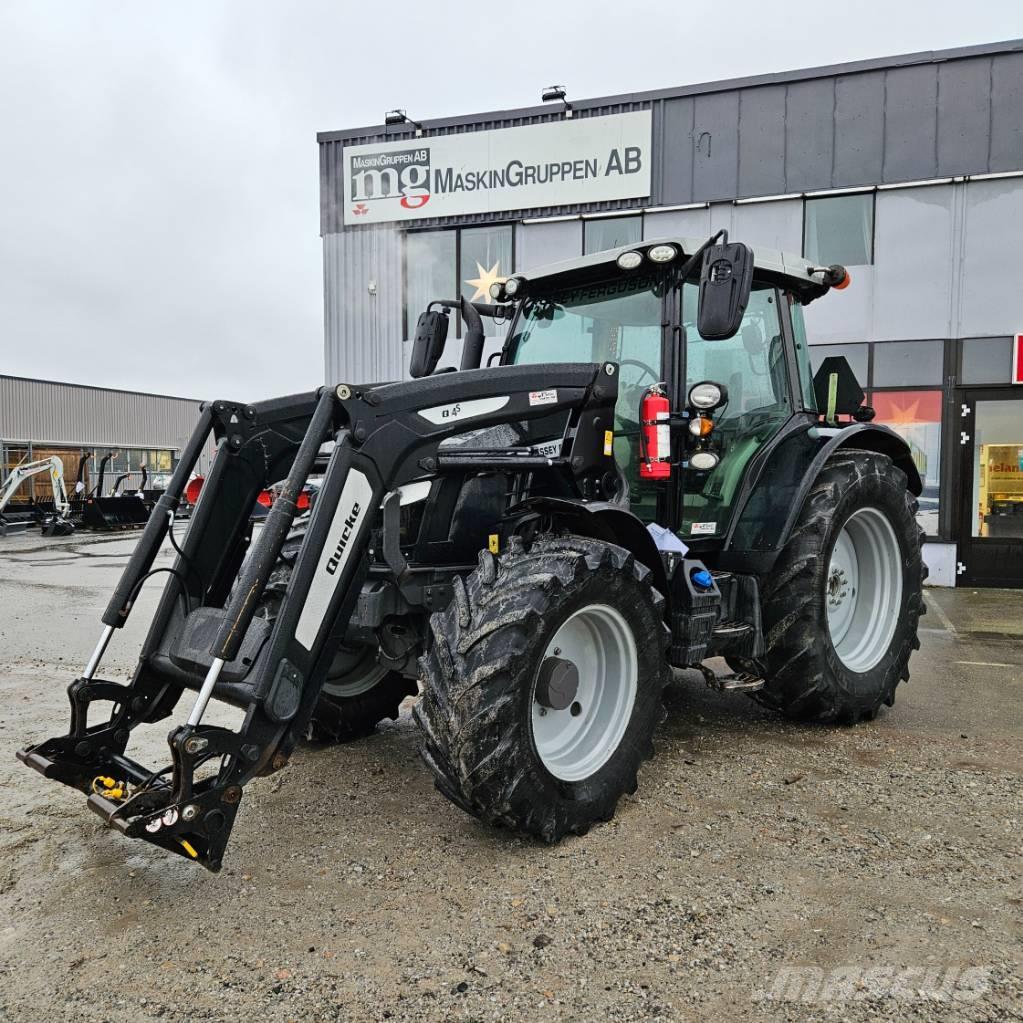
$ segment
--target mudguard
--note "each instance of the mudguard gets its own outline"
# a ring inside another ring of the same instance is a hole
[[[873,451],[887,456],[906,474],[908,489],[917,496],[922,492],[922,483],[907,442],[888,427],[867,423],[836,428],[811,425],[781,432],[761,465],[756,468],[742,504],[731,525],[724,549],[714,562],[718,567],[761,573],[770,570],[778,554],[788,541],[802,506],[828,458],[842,447]]]
[[[526,500],[510,511],[509,518],[519,519],[531,513],[547,513],[565,522],[572,532],[626,548],[653,573],[655,586],[665,599],[666,617],[669,613],[670,590],[663,561],[654,541],[641,520],[625,508],[609,502],[585,502],[568,498],[540,496]]]

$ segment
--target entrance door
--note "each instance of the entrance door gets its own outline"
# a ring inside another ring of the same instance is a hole
[[[987,390],[960,391],[961,499],[959,541],[959,584],[980,587],[1023,587],[1023,394],[1018,390]]]

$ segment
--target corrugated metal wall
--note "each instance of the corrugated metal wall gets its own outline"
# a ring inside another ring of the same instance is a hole
[[[324,267],[326,355],[325,366],[327,383],[349,382],[360,383],[401,379],[403,358],[402,327],[403,289],[401,238],[394,225],[385,224],[355,231],[328,235],[323,238]]]
[[[199,401],[121,391],[85,387],[64,383],[0,376],[0,440],[10,443],[31,441],[36,444],[109,447],[132,447],[180,450],[193,430],[198,416]]]

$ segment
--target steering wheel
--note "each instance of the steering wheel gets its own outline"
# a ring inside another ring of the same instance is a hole
[[[619,361],[619,366],[636,366],[645,374],[650,376],[652,383],[659,383],[659,376],[658,372],[647,364],[637,359],[623,359]],[[642,376],[639,380],[630,383],[630,386],[639,386],[642,381]]]

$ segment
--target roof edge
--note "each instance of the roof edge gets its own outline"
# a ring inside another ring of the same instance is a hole
[[[801,81],[932,63],[938,63],[1004,53],[1023,52],[1023,38],[883,57],[750,76],[585,99],[571,99],[573,111],[578,112],[615,104],[641,103],[744,88],[784,84]],[[561,117],[561,108],[550,103],[532,106],[421,120],[423,130],[431,131],[464,126],[481,121],[506,120],[550,114],[552,118]],[[316,141],[320,144],[370,135],[390,135],[396,140],[415,137],[409,127],[388,132],[383,124],[355,128],[318,132]]]
[[[98,391],[106,393],[130,395],[199,404],[203,399],[141,391],[123,388],[115,388],[71,382],[4,374],[0,374],[0,381],[7,380],[51,386],[69,387],[83,390]]]

